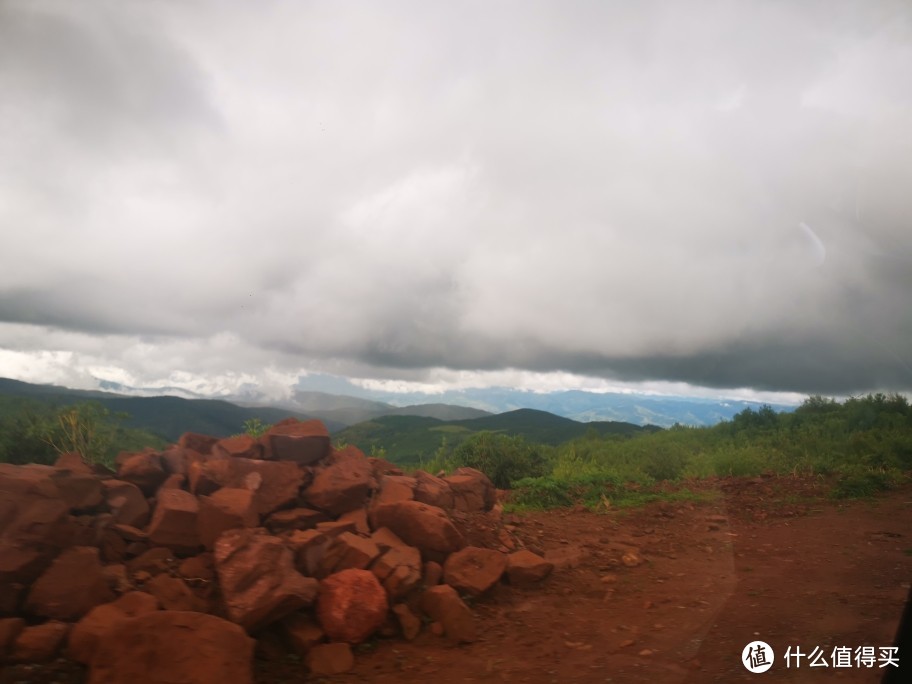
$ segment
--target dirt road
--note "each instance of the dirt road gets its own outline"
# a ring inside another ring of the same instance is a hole
[[[905,488],[871,500],[837,502],[826,499],[812,480],[772,479],[708,482],[706,491],[718,493],[713,502],[652,504],[643,509],[598,514],[582,511],[512,515],[518,537],[561,558],[563,566],[537,590],[501,586],[474,604],[483,635],[477,643],[456,648],[425,631],[414,643],[380,640],[359,648],[356,672],[322,681],[387,683],[432,682],[647,682],[651,684],[744,681],[787,682],[880,682],[879,647],[891,645],[912,576],[912,489]],[[742,648],[755,639],[768,643],[776,654],[772,669],[762,675],[749,672],[741,663]],[[833,648],[875,647],[874,667],[834,667]],[[273,664],[261,665],[258,678],[261,682],[302,681],[299,664]],[[820,647],[829,666],[810,667],[808,658],[783,660],[788,646],[807,654]]]

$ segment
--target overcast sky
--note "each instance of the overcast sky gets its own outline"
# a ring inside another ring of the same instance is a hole
[[[872,390],[912,390],[912,5],[906,0],[809,1],[375,2],[0,0],[0,375],[88,388],[98,379],[225,392],[246,381],[279,395],[302,373],[331,373],[386,388],[515,384],[542,389],[579,387],[844,394]]]

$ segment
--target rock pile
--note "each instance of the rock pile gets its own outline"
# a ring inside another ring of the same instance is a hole
[[[334,450],[325,426],[318,421],[286,420],[257,440],[247,435],[222,439],[189,433],[163,452],[120,453],[115,473],[87,464],[76,454],[64,454],[54,466],[0,464],[0,662],[40,662],[62,654],[89,667],[89,681],[252,682],[252,657],[294,649],[317,675],[344,672],[354,665],[351,647],[379,632],[415,639],[427,618],[432,632],[459,643],[476,639],[474,615],[459,595],[479,596],[501,581],[524,585],[542,580],[552,566],[520,544],[501,523],[493,485],[483,473],[466,467],[445,478],[422,472],[407,477],[391,463],[366,456],[353,446]]]

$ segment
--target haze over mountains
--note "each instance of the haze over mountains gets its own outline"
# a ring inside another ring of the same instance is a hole
[[[522,409],[536,409],[581,422],[602,421],[618,421],[641,425],[668,427],[676,423],[695,426],[709,426],[728,419],[747,408],[757,408],[760,403],[740,400],[627,393],[610,393],[575,390],[552,392],[534,392],[502,387],[449,390],[441,393],[397,392],[370,389],[355,384],[344,378],[328,375],[309,375],[301,379],[286,399],[269,398],[253,386],[244,387],[240,392],[216,397],[244,406],[271,406],[306,414],[334,423],[349,425],[385,415],[407,415],[433,417],[442,420],[461,420]],[[102,382],[101,386],[107,390],[132,396],[152,396],[163,393],[190,398],[215,398],[180,390],[168,390],[161,388],[136,388],[110,382]],[[794,408],[783,404],[774,404],[772,408],[781,411]]]

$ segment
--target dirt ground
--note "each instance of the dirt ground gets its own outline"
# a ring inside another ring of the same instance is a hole
[[[562,566],[539,588],[498,587],[472,605],[480,622],[480,641],[466,646],[453,646],[425,631],[413,642],[379,640],[359,648],[355,673],[320,680],[328,683],[521,682],[538,683],[641,682],[673,684],[762,680],[768,682],[878,682],[883,674],[876,661],[873,668],[833,668],[831,655],[833,647],[891,646],[912,577],[912,487],[894,491],[873,500],[830,501],[812,480],[766,479],[719,481],[705,485],[718,496],[711,502],[653,504],[641,509],[596,514],[584,511],[517,514],[510,516],[521,539],[563,559]],[[750,672],[741,663],[742,648],[755,639],[767,642],[776,653],[773,667],[763,675]],[[303,681],[298,664],[260,664],[257,681],[266,683]],[[786,669],[783,656],[789,645],[807,653],[820,646],[831,666],[810,668],[806,658]]]
[[[560,567],[537,588],[498,587],[472,604],[479,623],[479,641],[456,647],[426,630],[413,642],[381,638],[357,647],[356,669],[349,674],[318,679],[309,677],[297,659],[256,663],[259,684],[286,682],[356,683],[497,682],[559,683],[644,682],[655,684],[751,681],[758,677],[767,682],[879,682],[884,671],[878,667],[833,668],[833,647],[891,646],[912,576],[912,486],[871,499],[839,502],[825,498],[819,484],[809,480],[760,478],[706,482],[707,502],[655,503],[640,509],[593,513],[582,510],[507,515],[518,538],[557,559]],[[742,649],[753,640],[766,641],[775,653],[774,667],[762,675],[751,673],[741,664]],[[56,667],[6,673],[1,682],[77,681],[83,678],[62,663]],[[807,657],[786,669],[783,657],[789,645],[807,653],[821,647],[831,667],[810,667]]]

